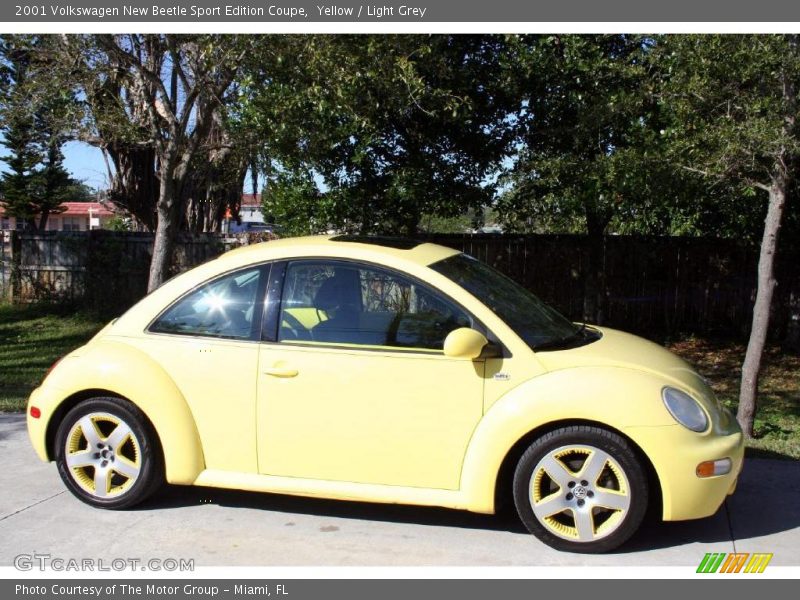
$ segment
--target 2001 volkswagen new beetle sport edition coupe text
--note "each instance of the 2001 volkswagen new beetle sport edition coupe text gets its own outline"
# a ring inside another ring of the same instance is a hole
[[[534,535],[557,549],[584,552],[606,552],[624,543],[637,529],[650,505],[667,521],[711,516],[734,489],[743,459],[743,437],[735,420],[692,367],[656,344],[615,330],[572,323],[529,292],[485,264],[455,250],[410,240],[339,235],[278,240],[240,248],[173,278],[55,365],[29,400],[27,422],[32,443],[41,460],[53,460],[71,493],[95,507],[123,509],[141,502],[163,482],[362,501],[441,506],[493,514],[504,497],[512,499],[523,522]]]

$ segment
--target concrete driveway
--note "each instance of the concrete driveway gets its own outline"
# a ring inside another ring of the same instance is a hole
[[[256,493],[197,488],[169,487],[138,509],[119,512],[97,510],[84,505],[64,489],[54,465],[39,462],[28,442],[23,415],[0,415],[0,566],[10,566],[17,554],[46,553],[59,558],[139,558],[192,558],[197,566],[370,565],[422,565],[433,566],[478,565],[658,566],[673,565],[697,566],[706,552],[774,552],[771,565],[800,565],[800,463],[754,459],[747,462],[737,492],[713,518],[681,523],[649,523],[617,553],[597,557],[556,552],[526,533],[515,518],[487,516],[442,509],[327,501]]]

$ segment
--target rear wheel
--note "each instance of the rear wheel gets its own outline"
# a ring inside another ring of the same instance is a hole
[[[85,400],[70,410],[59,425],[56,435],[56,461],[60,476],[70,491],[77,497],[90,505],[111,509],[128,508],[145,500],[163,480],[162,463],[156,435],[143,413],[128,401],[110,396]]]
[[[520,518],[531,533],[547,544],[559,550],[593,553],[610,551],[623,543],[638,529],[646,512],[648,501],[647,477],[640,461],[628,442],[618,435],[597,427],[571,426],[552,431],[535,441],[521,457],[514,475],[514,499]]]

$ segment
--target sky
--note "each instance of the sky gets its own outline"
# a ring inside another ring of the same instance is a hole
[[[100,150],[83,142],[68,142],[62,149],[65,158],[63,164],[73,178],[81,181],[95,189],[106,189],[108,182],[108,177],[104,160]]]

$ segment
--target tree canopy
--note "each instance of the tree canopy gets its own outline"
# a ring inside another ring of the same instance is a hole
[[[258,73],[248,95],[248,107],[269,140],[265,210],[293,232],[323,230],[330,227],[376,233],[389,232],[413,234],[426,212],[451,217],[492,204],[495,187],[493,180],[509,150],[511,135],[510,119],[517,107],[510,42],[500,36],[312,36],[285,39],[285,49],[270,63],[271,71]]]
[[[34,36],[21,37],[0,40],[0,131],[7,154],[3,159],[9,170],[0,177],[0,198],[7,214],[21,220],[34,229],[45,230],[49,215],[62,212],[62,202],[85,200],[88,194],[86,187],[71,177],[63,165],[62,145],[70,138],[65,122],[75,100],[70,90],[53,86],[41,57],[42,38]]]
[[[83,111],[75,126],[80,138],[101,148],[112,161],[110,197],[156,234],[148,288],[157,288],[168,276],[174,240],[180,227],[214,229],[229,206],[238,202],[249,157],[241,152],[242,145],[232,143],[227,126],[227,107],[235,99],[239,68],[254,39],[246,36],[149,34],[101,35],[50,37],[51,61],[56,72],[78,92]]]

